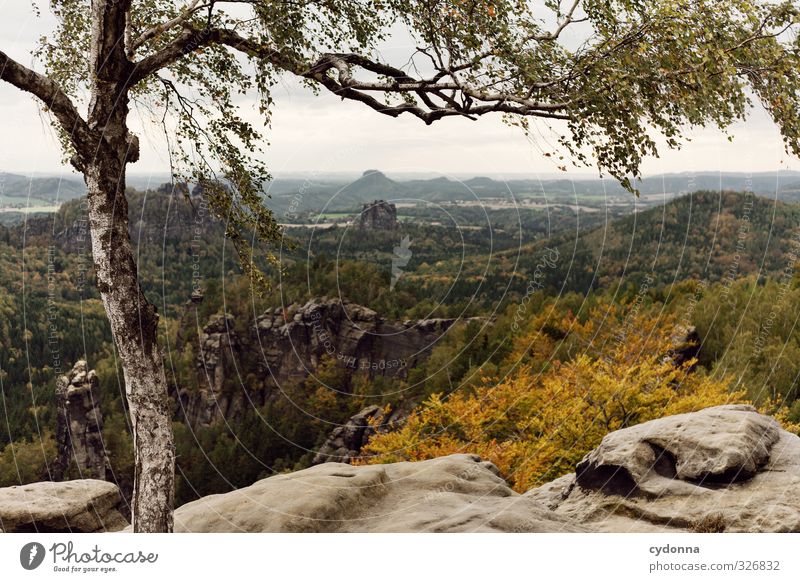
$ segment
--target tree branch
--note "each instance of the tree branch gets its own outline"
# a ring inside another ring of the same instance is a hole
[[[533,40],[542,41],[550,41],[557,40],[563,30],[569,25],[574,22],[580,22],[574,18],[575,13],[583,0],[573,0],[572,4],[555,30],[546,34],[532,37]]]
[[[286,57],[276,50],[240,36],[236,32],[224,29],[214,28],[197,29],[186,26],[175,39],[159,51],[134,63],[128,85],[132,86],[163,69],[173,64],[184,56],[204,47],[215,44],[221,44],[229,46],[246,54],[252,58],[265,59],[281,69],[302,75],[302,65]]]
[[[172,28],[179,25],[187,20],[197,11],[207,5],[200,5],[201,0],[192,0],[178,15],[170,20],[150,28],[143,33],[134,41],[128,46],[128,56],[132,57],[137,48],[141,47],[145,42],[162,34]]]
[[[130,85],[135,84],[199,48],[213,44],[225,45],[253,59],[265,61],[282,70],[315,82],[341,98],[360,102],[385,115],[396,117],[403,113],[409,113],[429,124],[444,117],[457,116],[472,118],[491,112],[559,119],[570,119],[567,111],[572,102],[568,100],[541,101],[530,97],[468,84],[460,81],[456,73],[467,66],[459,65],[440,69],[432,78],[414,78],[403,70],[355,53],[331,53],[322,55],[312,64],[283,53],[274,47],[243,36],[233,30],[217,28],[199,30],[187,27],[170,43],[160,51],[143,59],[134,65]],[[396,104],[387,104],[369,93],[417,96],[422,103],[406,101]],[[356,79],[352,73],[356,67],[386,79],[363,81]],[[440,98],[443,105],[437,105],[430,96]]]
[[[84,120],[71,100],[58,84],[47,77],[28,68],[9,57],[6,53],[0,50],[0,79],[38,98],[48,110],[52,112],[70,139],[75,149],[82,150],[91,143],[89,125]]]

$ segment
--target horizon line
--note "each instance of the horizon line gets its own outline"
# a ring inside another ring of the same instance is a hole
[[[365,170],[343,170],[324,172],[316,170],[303,170],[276,172],[271,176],[273,180],[313,177],[319,179],[333,178],[346,179],[363,177],[369,172],[380,173],[388,177],[393,176],[420,179],[447,178],[470,179],[484,178],[497,179],[522,179],[596,181],[619,181],[612,176],[596,174],[590,171],[582,171],[558,173],[544,172],[480,172],[433,172],[395,171],[370,168]],[[800,170],[788,169],[775,169],[773,170],[741,171],[725,170],[688,170],[648,174],[644,174],[640,180],[674,176],[698,176],[717,175],[748,176],[790,174],[800,175]],[[21,170],[0,170],[0,175],[15,175],[30,179],[41,178],[58,178],[66,180],[82,180],[82,174],[71,170],[47,172],[28,172]],[[127,172],[128,178],[143,179],[150,177],[161,178],[171,177],[171,171]]]

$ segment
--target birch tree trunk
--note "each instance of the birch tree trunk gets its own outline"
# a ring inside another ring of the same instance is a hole
[[[93,151],[78,151],[76,161],[83,169],[87,190],[92,251],[98,286],[124,373],[128,406],[133,432],[135,467],[132,515],[134,532],[171,532],[173,523],[174,475],[174,448],[169,400],[163,363],[157,342],[158,318],[155,308],[142,293],[128,228],[128,206],[125,194],[126,164],[138,160],[138,142],[127,129],[128,92],[131,64],[125,53],[124,35],[130,0],[92,0],[92,19],[91,99],[87,121],[89,129],[96,138]]]

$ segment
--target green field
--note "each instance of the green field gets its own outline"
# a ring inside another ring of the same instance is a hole
[[[332,213],[324,213],[316,215],[316,219],[320,221],[325,220],[335,220],[352,217],[355,213],[337,212]]]

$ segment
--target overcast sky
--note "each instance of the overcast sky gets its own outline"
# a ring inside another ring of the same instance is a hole
[[[275,106],[272,126],[268,133],[267,161],[274,174],[309,172],[358,172],[371,167],[392,173],[436,173],[464,175],[554,174],[558,168],[517,130],[505,126],[498,117],[484,117],[477,121],[446,119],[428,127],[413,117],[387,118],[357,103],[343,102],[330,95],[315,96],[288,80],[275,91]],[[710,129],[688,132],[693,140],[677,152],[662,148],[662,158],[646,160],[644,174],[689,171],[773,171],[781,169],[800,170],[800,160],[785,153],[779,133],[763,110],[755,110],[748,121],[733,128],[734,141],[730,143],[722,132]],[[33,99],[0,81],[0,116],[3,144],[0,154],[0,171],[52,173],[61,169],[59,148],[51,129],[41,118]],[[52,29],[52,18],[44,8],[41,18],[35,17],[27,2],[19,0],[0,0],[3,17],[0,21],[0,48],[28,66],[32,63],[30,52],[38,38]],[[157,128],[136,126],[143,146],[141,160],[129,169],[135,173],[160,173],[168,170],[164,142]],[[385,51],[391,54],[409,54],[413,48],[395,40]],[[258,118],[249,100],[242,103],[245,116]]]

